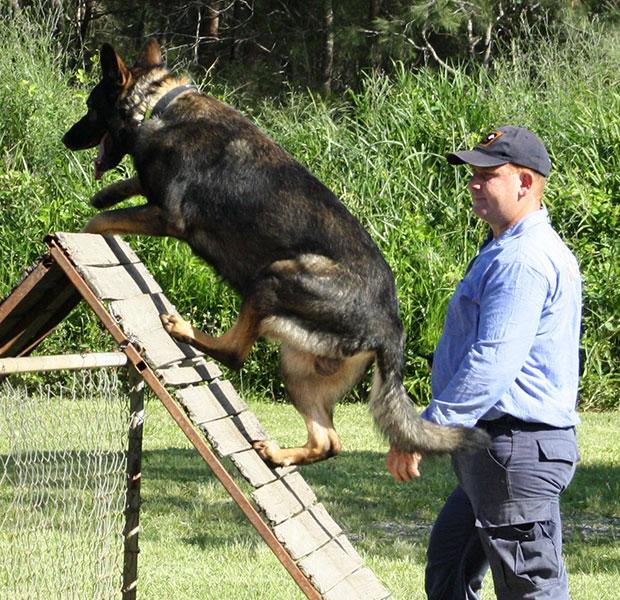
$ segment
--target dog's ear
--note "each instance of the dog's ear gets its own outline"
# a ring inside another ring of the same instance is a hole
[[[149,38],[144,47],[136,62],[136,67],[140,67],[146,69],[162,65],[162,54],[160,45],[155,38]]]
[[[127,84],[131,75],[128,69],[121,58],[120,58],[111,45],[104,43],[101,48],[100,53],[100,63],[103,78],[120,87],[125,87]]]

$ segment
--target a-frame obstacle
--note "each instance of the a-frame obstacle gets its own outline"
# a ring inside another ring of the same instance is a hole
[[[159,286],[131,248],[119,238],[85,234],[57,233],[46,240],[50,251],[33,266],[0,306],[0,358],[28,356],[80,301],[85,301],[118,344],[120,361],[112,355],[111,364],[130,363],[135,369],[135,376],[150,387],[225,488],[307,597],[316,600],[379,600],[391,598],[390,594],[363,562],[340,528],[317,498],[295,467],[270,469],[252,448],[251,442],[269,437],[228,381],[221,379],[219,368],[190,346],[174,341],[161,326],[159,314],[174,310]],[[220,457],[228,457],[253,488],[251,499],[244,494],[220,461]],[[137,559],[137,528],[128,527],[124,562]],[[10,368],[10,360],[0,360],[0,374],[8,368],[19,369],[18,357]],[[133,593],[135,581],[126,581]]]

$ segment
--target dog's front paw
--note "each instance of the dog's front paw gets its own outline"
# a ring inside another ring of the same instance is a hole
[[[118,203],[118,199],[116,194],[112,192],[107,188],[103,188],[92,197],[90,202],[93,207],[100,209],[110,207]]]
[[[193,326],[179,315],[173,314],[161,314],[160,318],[164,328],[171,336],[181,341],[188,343],[193,339]]]

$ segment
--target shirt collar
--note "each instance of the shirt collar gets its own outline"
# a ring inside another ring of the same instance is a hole
[[[538,210],[529,213],[517,223],[509,228],[493,241],[500,244],[512,238],[520,236],[527,230],[541,223],[549,223],[549,218],[547,209],[543,206]]]

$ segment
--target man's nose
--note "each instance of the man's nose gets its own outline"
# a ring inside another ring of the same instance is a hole
[[[481,180],[475,175],[473,175],[470,179],[468,185],[471,190],[480,190],[481,188]]]

